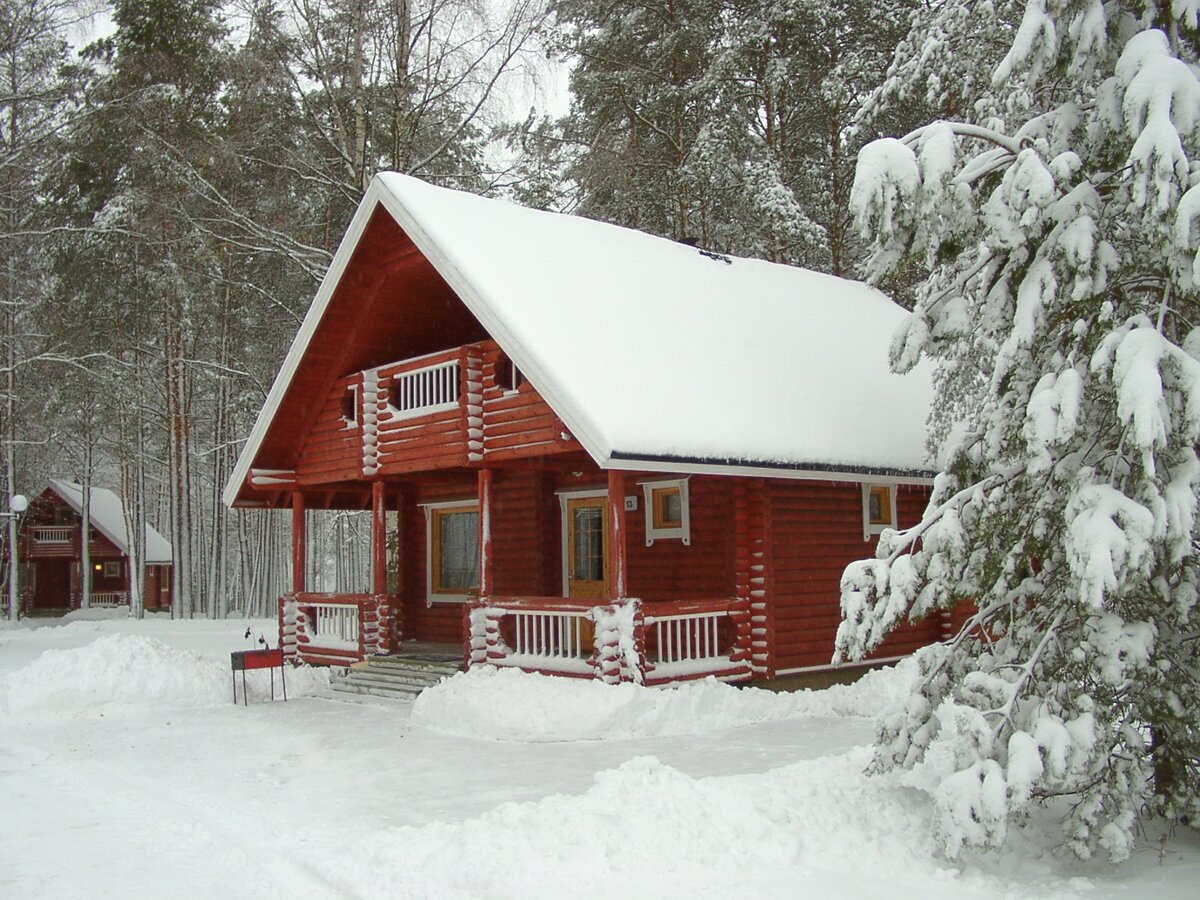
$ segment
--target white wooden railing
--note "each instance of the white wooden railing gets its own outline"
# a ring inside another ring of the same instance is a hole
[[[585,659],[591,656],[593,648],[589,628],[584,628],[589,616],[584,612],[515,610],[507,613],[513,622],[513,653],[522,657],[541,657],[548,660]]]
[[[106,592],[91,592],[89,599],[89,605],[93,608],[112,608],[129,604],[127,593],[124,591],[108,591]]]
[[[41,544],[70,544],[75,530],[72,526],[37,526],[33,529],[35,542]]]
[[[466,619],[469,666],[510,666],[535,671],[596,678],[611,683],[630,681],[652,685],[710,675],[736,681],[750,676],[748,605],[729,598],[645,602],[630,597],[608,602],[558,597],[486,597],[473,599],[468,605]]]
[[[460,368],[458,359],[452,359],[392,376],[389,400],[393,417],[408,418],[452,408],[457,405],[460,394]]]
[[[350,648],[357,649],[359,641],[359,611],[357,605],[339,604],[311,604],[309,608],[312,614],[312,626],[311,635],[313,643],[321,646]]]
[[[658,668],[668,667],[680,669],[690,668],[692,664],[704,664],[728,657],[722,651],[719,639],[720,622],[730,614],[726,610],[672,615],[646,617],[645,624],[653,627],[655,652],[651,655],[651,662]]]

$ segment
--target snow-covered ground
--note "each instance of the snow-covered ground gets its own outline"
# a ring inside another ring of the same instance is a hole
[[[785,696],[708,684],[672,691],[617,688],[503,672],[460,676],[427,693],[414,705],[387,702],[352,704],[329,699],[323,670],[289,673],[289,703],[269,703],[267,673],[254,671],[250,707],[232,705],[227,655],[262,634],[273,640],[272,622],[229,622],[109,619],[0,626],[0,898],[237,897],[557,898],[571,896],[770,898],[825,897],[1194,897],[1200,878],[1200,842],[1193,831],[1147,835],[1131,862],[1117,870],[1102,862],[1083,864],[1055,855],[1053,823],[1035,820],[1013,834],[1003,854],[952,863],[933,854],[927,834],[930,800],[898,778],[864,776],[874,711],[903,685],[904,672],[878,673],[852,687]]]

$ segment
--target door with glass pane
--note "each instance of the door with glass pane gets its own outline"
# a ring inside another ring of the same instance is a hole
[[[586,498],[568,498],[566,504],[567,526],[567,541],[568,595],[575,598],[598,599],[608,599],[608,525],[607,498],[602,496]]]

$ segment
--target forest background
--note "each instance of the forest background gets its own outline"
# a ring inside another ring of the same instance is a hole
[[[895,52],[923,4],[907,0],[134,0],[0,0],[0,487],[4,495],[40,492],[51,476],[116,489],[135,535],[152,522],[175,547],[173,615],[269,614],[288,581],[289,522],[275,512],[226,510],[219,494],[353,210],[374,172],[395,169],[438,184],[612,222],[723,251],[855,277],[866,251],[856,239],[848,206],[857,150],[867,141],[967,107],[972,84],[929,84],[898,99],[883,90]],[[325,590],[353,590],[366,578],[365,523],[352,513],[314,513],[311,584]],[[982,72],[1003,54],[1016,14],[1002,2],[996,15],[963,33]],[[554,116],[540,81],[551,71],[569,80],[569,110]],[[888,286],[905,303],[904,273]],[[105,37],[81,39],[98,20]]]

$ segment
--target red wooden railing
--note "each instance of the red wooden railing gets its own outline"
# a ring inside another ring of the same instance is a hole
[[[279,602],[279,645],[287,658],[315,664],[332,665],[350,665],[372,655],[385,655],[393,652],[398,643],[400,631],[400,602],[397,596],[382,594],[348,594],[304,592],[283,595]]]

